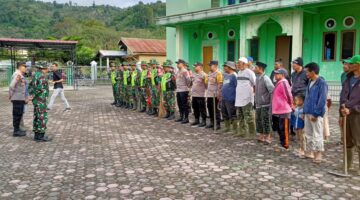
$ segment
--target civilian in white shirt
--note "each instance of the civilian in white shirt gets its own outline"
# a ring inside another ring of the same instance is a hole
[[[254,105],[254,94],[256,82],[256,76],[254,72],[248,68],[248,58],[243,57],[238,60],[237,67],[239,71],[237,76],[237,80],[236,97],[235,105],[238,109],[238,118],[239,124],[238,135],[243,136],[250,137],[254,137],[256,134],[255,126]]]

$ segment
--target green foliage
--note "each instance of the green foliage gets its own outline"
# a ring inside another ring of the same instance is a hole
[[[117,49],[117,43],[121,37],[134,37],[164,39],[166,35],[164,27],[157,27],[155,23],[155,17],[165,16],[165,4],[160,1],[155,3],[145,4],[140,1],[137,5],[125,9],[109,6],[98,6],[94,5],[90,7],[78,6],[67,4],[60,4],[55,1],[48,3],[32,0],[0,0],[0,37],[25,38],[52,39],[75,40],[80,42],[77,48],[78,60],[78,64],[89,64],[96,52],[100,49]],[[49,56],[53,59],[60,58],[66,61],[67,56],[62,53],[36,53],[40,56]]]

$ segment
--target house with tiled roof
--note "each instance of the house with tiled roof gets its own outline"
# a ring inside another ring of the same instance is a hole
[[[166,59],[166,40],[153,39],[131,38],[123,38],[125,37],[121,38],[118,44],[119,46],[120,51],[126,52],[125,60],[148,61],[152,60],[150,59],[155,59],[159,62],[161,63],[165,61]]]

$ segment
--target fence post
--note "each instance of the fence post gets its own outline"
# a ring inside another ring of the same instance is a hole
[[[73,78],[73,73],[72,66],[68,67],[67,68],[67,82],[69,86],[72,86],[73,84],[73,80],[72,76]]]
[[[7,69],[7,84],[10,85],[11,79],[13,73],[13,69],[12,66],[8,66]]]

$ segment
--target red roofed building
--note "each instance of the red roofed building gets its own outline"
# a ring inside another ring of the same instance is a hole
[[[121,51],[123,51],[127,52],[127,60],[148,61],[150,61],[150,59],[155,59],[160,63],[161,63],[165,62],[166,58],[166,40],[151,39],[131,38],[121,38],[118,44]]]

